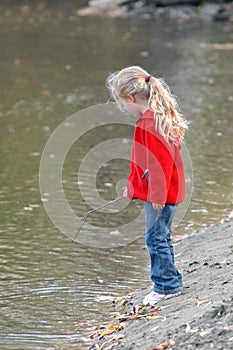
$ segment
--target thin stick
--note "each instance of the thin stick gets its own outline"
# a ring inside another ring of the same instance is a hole
[[[79,229],[76,233],[72,240],[72,242],[74,242],[76,238],[82,229],[82,228],[86,221],[89,215],[89,213],[88,213],[85,218],[84,218],[82,223]]]
[[[122,197],[117,198],[106,203],[96,208],[89,211],[88,214],[92,213],[93,212],[98,211],[98,210],[103,208],[122,199],[124,198],[124,196],[120,196]]]
[[[76,233],[72,240],[72,242],[74,242],[76,238],[81,231],[90,214],[99,210],[105,207],[122,199],[126,197],[122,196],[118,198],[110,201],[96,208],[89,211],[88,212],[84,219],[83,220],[81,225],[79,229]]]

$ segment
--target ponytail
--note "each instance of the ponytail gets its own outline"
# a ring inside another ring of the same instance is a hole
[[[187,128],[187,124],[183,115],[180,113],[178,105],[175,98],[171,93],[168,86],[162,79],[156,78],[151,75],[139,66],[132,66],[115,73],[111,74],[107,80],[106,84],[112,96],[120,107],[119,98],[126,98],[130,95],[136,94],[141,97],[148,99],[148,106],[154,113],[154,118],[157,131],[169,142],[173,143],[176,145],[183,145],[185,131]]]
[[[150,93],[148,99],[148,103],[149,107],[154,113],[154,118],[156,126],[157,131],[169,142],[179,145],[183,143],[184,139],[185,130],[187,129],[187,124],[183,116],[180,112],[179,107],[174,97],[171,93],[169,88],[165,82],[161,79],[156,78],[152,77],[149,82],[150,88]]]

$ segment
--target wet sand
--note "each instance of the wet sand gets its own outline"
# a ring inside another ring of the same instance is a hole
[[[206,350],[215,349],[233,350],[233,288],[232,284],[233,276],[233,218],[226,218],[214,227],[208,227],[196,232],[175,245],[176,264],[183,275],[184,289],[182,294],[176,298],[164,301],[156,305],[156,308],[141,306],[144,295],[151,291],[151,285],[115,301],[114,307],[116,311],[115,317],[109,320],[109,325],[104,328],[97,328],[93,336],[93,344],[88,350],[158,350],[171,349],[182,350],[199,349]]]

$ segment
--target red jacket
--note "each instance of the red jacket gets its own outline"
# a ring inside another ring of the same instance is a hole
[[[155,129],[154,115],[151,110],[147,110],[137,122],[134,134],[130,163],[130,174],[128,178],[127,189],[127,193],[130,200],[137,199],[157,203],[175,204],[183,201],[185,193],[185,186],[184,169],[179,147],[166,141]]]

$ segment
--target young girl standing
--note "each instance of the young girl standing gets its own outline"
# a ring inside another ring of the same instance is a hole
[[[187,125],[184,118],[179,111],[175,98],[171,94],[169,89],[163,81],[151,75],[139,66],[131,66],[110,75],[107,80],[107,86],[112,96],[120,107],[137,117],[130,162],[130,173],[125,194],[130,200],[137,199],[145,201],[146,233],[146,242],[151,264],[151,279],[154,286],[152,292],[145,296],[143,305],[153,305],[161,301],[181,294],[182,288],[182,277],[174,263],[174,254],[172,241],[170,236],[172,223],[178,203],[183,202],[185,191],[185,185],[184,170],[180,150],[184,139],[184,135]]]

